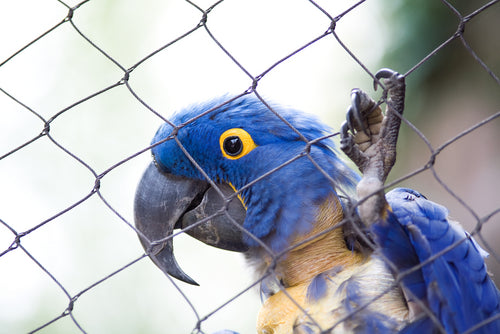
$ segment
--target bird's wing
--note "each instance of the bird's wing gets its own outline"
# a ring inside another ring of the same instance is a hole
[[[422,317],[438,319],[441,325],[436,324],[432,327],[444,329],[448,333],[452,333],[470,331],[474,333],[493,333],[500,332],[499,306],[500,294],[487,272],[484,259],[488,255],[463,228],[448,218],[448,210],[440,205],[428,200],[416,191],[399,188],[388,193],[386,197],[391,208],[386,219],[373,226],[373,232],[382,253],[393,265],[406,291],[409,300],[418,299],[431,311]],[[425,324],[428,320],[419,322]]]

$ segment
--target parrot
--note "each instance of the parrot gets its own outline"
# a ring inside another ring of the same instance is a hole
[[[488,254],[458,223],[451,220],[447,209],[413,189],[397,188],[385,193],[384,183],[395,162],[397,140],[404,104],[405,85],[404,76],[387,68],[375,73],[375,84],[384,87],[385,114],[376,102],[360,89],[353,89],[346,119],[337,133],[314,116],[288,106],[270,103],[252,91],[233,97],[227,95],[187,107],[173,114],[156,132],[151,145],[152,161],[139,181],[134,202],[135,225],[141,243],[151,259],[165,274],[190,284],[198,284],[181,269],[174,255],[173,244],[174,230],[178,229],[211,246],[243,253],[260,286],[263,304],[257,316],[256,332],[260,334],[307,333],[500,333],[500,293],[487,271],[485,260]],[[358,168],[361,175],[341,159],[333,140],[334,135],[340,135],[340,148]]]

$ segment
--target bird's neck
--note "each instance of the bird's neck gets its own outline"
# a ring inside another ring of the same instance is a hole
[[[345,267],[360,263],[364,258],[363,254],[347,249],[342,226],[338,224],[343,220],[343,212],[342,207],[337,197],[332,195],[319,208],[316,221],[313,228],[309,233],[295,237],[291,245],[297,245],[286,256],[276,262],[276,271],[280,279],[285,286],[294,286],[306,282],[321,273],[338,266]]]

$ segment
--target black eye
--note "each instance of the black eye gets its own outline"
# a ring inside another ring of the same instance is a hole
[[[238,136],[230,136],[226,138],[225,137],[223,144],[224,151],[230,156],[236,156],[242,152],[243,148],[243,144],[241,140]]]
[[[223,132],[219,138],[219,143],[221,152],[224,157],[231,160],[235,160],[239,159],[243,157],[249,153],[257,147],[249,133],[243,129],[239,128],[232,128]]]

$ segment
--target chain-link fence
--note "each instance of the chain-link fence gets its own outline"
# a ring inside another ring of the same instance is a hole
[[[451,215],[462,223],[491,254],[487,264],[497,283],[500,272],[500,248],[497,236],[500,224],[499,168],[500,118],[499,1],[481,2],[424,0],[416,4],[385,1],[187,1],[4,1],[0,6],[1,29],[0,68],[1,143],[0,158],[0,332],[85,333],[179,333],[197,331],[208,333],[225,327],[244,333],[253,332],[260,302],[251,271],[245,266],[241,255],[209,248],[181,235],[175,237],[177,255],[186,271],[194,274],[201,287],[192,287],[167,278],[145,257],[133,227],[133,196],[138,180],[150,160],[149,143],[158,126],[177,108],[229,92],[236,95],[248,92],[318,114],[337,130],[349,101],[350,88],[359,86],[370,93],[371,76],[381,65],[406,73],[408,90],[406,120],[398,146],[398,162],[390,179],[404,179],[398,184],[413,187],[450,209]]]

